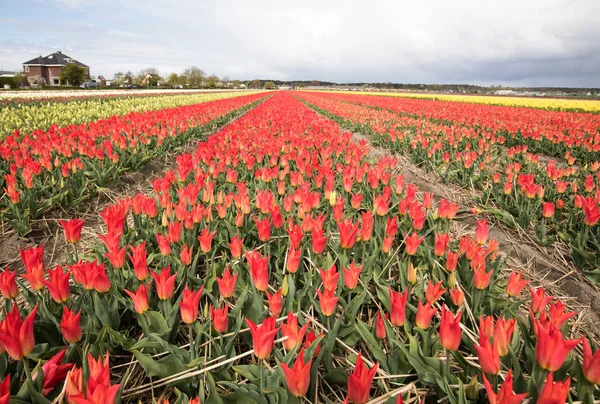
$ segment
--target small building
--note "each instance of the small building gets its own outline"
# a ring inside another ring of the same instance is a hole
[[[59,86],[66,83],[61,83],[60,77],[63,67],[69,64],[75,64],[85,69],[87,79],[90,79],[90,67],[66,55],[59,51],[44,57],[41,55],[27,62],[23,63],[23,69],[27,84],[32,85],[45,84],[53,86]]]
[[[0,77],[5,77],[9,78],[14,77],[18,74],[16,73],[18,72],[14,71],[0,70]]]

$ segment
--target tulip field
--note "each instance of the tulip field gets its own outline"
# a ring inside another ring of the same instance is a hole
[[[0,147],[4,184],[2,219],[23,240],[18,257],[0,271],[0,403],[356,403],[593,403],[600,399],[600,352],[594,324],[587,328],[573,298],[554,296],[542,277],[511,265],[490,227],[520,228],[543,247],[560,243],[568,245],[569,259],[591,285],[600,280],[599,184],[600,115],[368,95],[281,91],[203,96],[221,98],[165,106],[123,113],[6,135]],[[112,187],[124,171],[134,171],[189,142],[196,142],[190,153],[168,154],[175,164],[150,181],[150,190],[111,201],[97,209],[98,225],[71,213],[74,207],[94,200],[94,187]],[[480,195],[471,208],[422,190],[404,176],[400,155],[447,181],[468,188]],[[54,218],[61,213],[44,245],[30,235],[32,217]],[[369,139],[356,142],[356,132]],[[373,153],[375,146],[388,153]]]

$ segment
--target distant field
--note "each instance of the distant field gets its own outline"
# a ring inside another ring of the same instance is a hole
[[[411,98],[435,99],[446,101],[462,102],[495,105],[526,107],[550,110],[572,111],[593,112],[600,112],[600,100],[596,99],[592,100],[549,98],[537,98],[521,97],[499,96],[454,95],[448,94],[397,93],[380,92],[356,92],[356,94]]]
[[[97,96],[106,96],[127,95],[132,96],[136,95],[164,93],[179,94],[209,92],[222,92],[241,91],[239,90],[217,90],[211,89],[207,90],[197,89],[135,89],[111,89],[107,90],[31,90],[9,91],[0,91],[0,100],[5,99],[30,99],[53,98],[64,98],[84,97]]]

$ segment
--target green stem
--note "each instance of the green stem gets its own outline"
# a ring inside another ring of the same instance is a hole
[[[452,353],[448,350],[446,350],[446,354],[445,369],[446,377],[447,377],[451,374],[450,371],[450,353]]]
[[[195,358],[194,340],[193,335],[193,328],[192,324],[188,324],[188,329],[190,345],[190,351],[191,359],[194,360]]]
[[[264,369],[264,360],[259,360],[260,381],[260,393],[263,393],[265,384]]]
[[[34,396],[33,392],[35,391],[35,390],[32,377],[27,358],[23,358],[22,361],[23,361],[24,369],[26,376],[26,383],[28,384],[28,388],[31,390],[30,392],[32,399]]]

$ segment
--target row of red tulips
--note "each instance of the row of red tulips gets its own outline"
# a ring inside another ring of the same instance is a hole
[[[569,244],[574,262],[593,281],[600,283],[600,228],[597,224],[600,218],[600,162],[581,167],[561,164],[554,161],[542,162],[539,155],[530,153],[527,144],[507,149],[503,146],[503,138],[492,136],[481,136],[462,127],[446,126],[412,118],[410,124],[387,110],[378,110],[334,99],[329,95],[301,93],[302,98],[326,114],[338,120],[349,129],[370,133],[375,144],[409,156],[415,163],[437,172],[444,181],[457,183],[467,187],[474,187],[482,191],[481,208],[495,215],[506,224],[534,231],[540,244],[547,245],[559,239]]]
[[[0,329],[0,344],[7,352],[0,357],[0,370],[4,376],[0,400],[46,402],[62,394],[70,403],[106,403],[143,399],[151,393],[185,403],[195,398],[202,402],[296,402],[300,399],[330,403],[344,400],[364,404],[372,397],[386,395],[385,403],[401,402],[414,390],[454,403],[474,402],[488,396],[489,401],[519,403],[529,397],[542,404],[599,398],[600,353],[594,353],[585,336],[571,336],[570,314],[560,300],[532,287],[516,272],[506,271],[484,220],[479,220],[475,234],[454,238],[450,233],[450,222],[458,215],[471,214],[445,199],[435,206],[431,194],[423,193],[395,172],[396,162],[388,158],[369,164],[367,145],[352,143],[350,134],[283,91],[198,145],[195,153],[177,158],[178,167],[153,183],[155,193],[121,201],[101,212],[106,228],[92,254],[85,255],[77,248],[83,223],[76,219],[62,223],[72,251],[66,266],[46,270],[42,246],[21,252],[25,267],[24,282],[9,268],[0,275],[0,294],[21,304],[8,304]],[[132,366],[143,368],[146,377],[131,379]],[[580,343],[583,347],[583,363],[572,352]]]
[[[527,144],[533,152],[561,158],[566,154],[574,156],[584,164],[600,160],[600,115],[591,113],[554,111],[519,107],[497,106],[471,103],[384,96],[367,96],[351,94],[319,93],[327,98],[349,102],[360,105],[375,107],[394,112],[405,118],[426,118],[436,122],[462,128],[467,131],[477,133],[480,137],[501,136],[509,147]]]
[[[16,133],[3,139],[0,143],[0,166],[1,182],[5,192],[0,200],[3,209],[2,213],[22,236],[31,231],[30,220],[40,217],[49,209],[60,206],[67,211],[96,192],[96,188],[115,184],[125,171],[135,171],[149,160],[157,157],[193,138],[197,138],[264,98],[266,94],[253,94],[246,96],[231,98],[176,108],[117,116],[85,124],[60,128],[53,126],[47,131],[35,131],[29,134]]]

